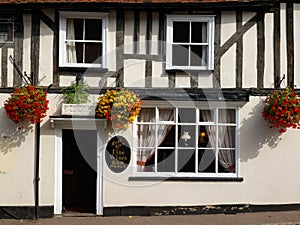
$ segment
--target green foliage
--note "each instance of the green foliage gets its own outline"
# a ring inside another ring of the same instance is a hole
[[[79,82],[77,86],[75,81],[69,86],[65,88],[62,89],[62,91],[65,103],[70,104],[84,104],[88,102],[89,91],[90,89],[88,84],[86,83],[88,82],[81,81],[83,82]]]

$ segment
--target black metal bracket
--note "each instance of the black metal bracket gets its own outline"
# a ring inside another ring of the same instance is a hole
[[[282,78],[280,78],[280,75],[277,76],[275,82],[275,86],[276,90],[278,88],[280,88],[281,84],[285,78],[285,74],[284,73]]]

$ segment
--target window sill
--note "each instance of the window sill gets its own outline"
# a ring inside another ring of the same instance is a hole
[[[193,74],[201,72],[210,72],[214,70],[206,69],[185,69],[175,68],[177,69],[173,68],[175,69],[166,69],[166,72],[173,73],[179,72],[183,72]]]
[[[91,72],[104,73],[108,72],[108,69],[106,68],[95,68],[89,67],[85,68],[79,67],[59,67],[59,72],[72,72],[83,73],[87,71]]]
[[[132,176],[127,180],[132,181],[201,181],[208,182],[212,181],[219,182],[243,182],[244,180],[244,178],[240,177],[168,177],[150,176]]]

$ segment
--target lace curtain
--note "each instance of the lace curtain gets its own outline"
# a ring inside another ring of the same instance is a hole
[[[219,146],[218,159],[219,163],[228,171],[230,172],[234,171],[235,167],[235,150],[226,150],[221,148],[235,148],[235,127],[229,126],[223,126],[219,125],[218,128],[218,148]],[[235,121],[235,110],[219,110],[218,114],[219,116],[219,124],[222,123],[231,123]],[[212,148],[215,148],[216,142],[216,127],[214,126],[206,126],[206,131],[209,138],[209,143]],[[207,121],[213,121],[212,118],[211,110],[202,110],[202,115],[204,120]]]
[[[149,122],[152,124],[145,124],[139,125],[138,134],[138,146],[143,148],[138,148],[137,158],[138,172],[143,172],[145,169],[146,162],[152,157],[155,152],[155,147],[156,139],[155,141],[156,131],[157,127],[157,139],[158,147],[162,143],[167,133],[169,125],[163,124],[155,125],[155,111],[152,109],[148,109],[144,108],[140,116],[140,120],[144,122]],[[172,109],[168,110],[164,110],[160,111],[160,120],[165,121],[171,121],[173,118],[173,110]]]

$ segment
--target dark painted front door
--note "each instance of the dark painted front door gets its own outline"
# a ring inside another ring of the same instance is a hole
[[[63,202],[63,213],[73,212],[92,213],[96,213],[96,199],[97,157],[97,135],[96,131],[82,130],[63,130],[62,136],[63,146],[63,194],[62,198]]]

